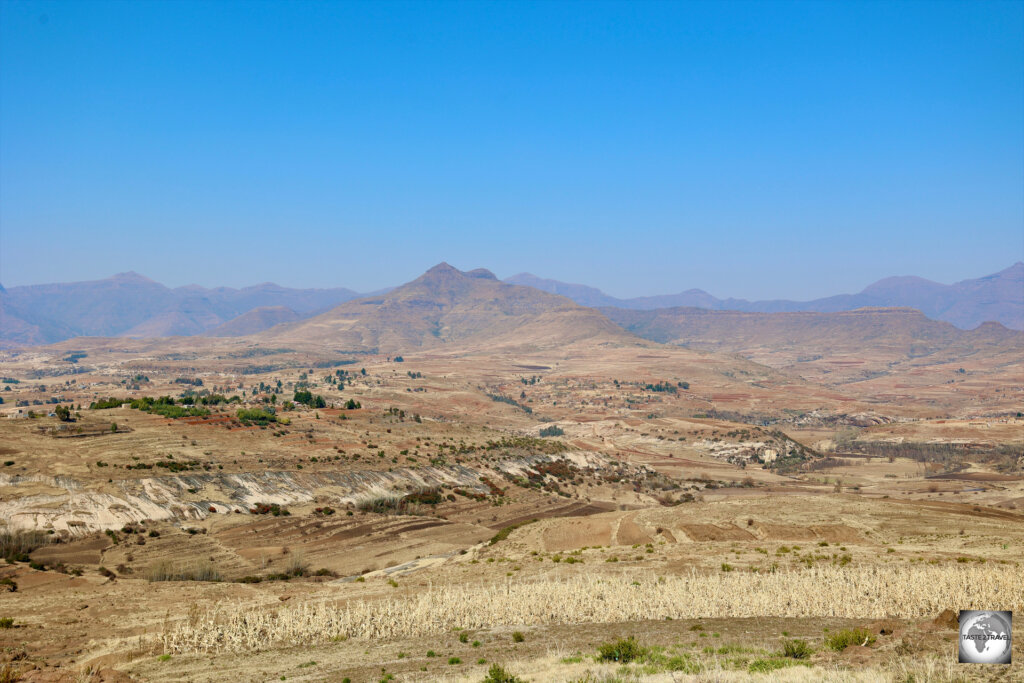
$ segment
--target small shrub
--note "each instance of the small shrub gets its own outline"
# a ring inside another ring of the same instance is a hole
[[[524,642],[525,638],[524,634],[520,631],[516,631],[512,633],[512,638],[513,642],[518,643]]]
[[[14,624],[14,619],[10,617],[4,617],[0,619],[0,629],[8,629],[13,628]]]
[[[604,661],[627,663],[631,662],[642,657],[647,653],[647,649],[639,645],[639,644],[632,635],[628,638],[619,640],[612,643],[606,643],[599,646],[598,651],[598,661]]]
[[[453,656],[448,658],[448,663],[450,665],[456,665],[461,663],[461,659],[459,657]]]
[[[806,659],[812,654],[813,650],[809,644],[805,641],[800,639],[787,640],[783,643],[782,656],[794,659]]]
[[[490,668],[486,677],[480,683],[525,683],[523,680],[510,673],[503,667],[495,663]]]
[[[853,645],[869,645],[875,642],[875,636],[867,630],[862,628],[841,630],[826,638],[825,642],[827,646],[836,651],[842,651],[847,647]]]

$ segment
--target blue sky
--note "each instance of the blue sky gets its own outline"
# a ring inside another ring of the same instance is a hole
[[[749,2],[515,3],[30,2],[0,1],[0,280],[5,286],[99,278],[132,269],[167,284],[244,285],[268,280],[291,286],[346,286],[363,292],[406,281],[443,259],[461,268],[488,267],[502,277],[523,271],[598,286],[620,297],[703,288],[719,296],[809,298],[859,289],[882,276],[911,273],[944,282],[989,274],[1024,258],[1024,3]]]

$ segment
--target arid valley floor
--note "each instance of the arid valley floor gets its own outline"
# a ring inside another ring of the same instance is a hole
[[[929,336],[931,348],[909,348],[925,318],[898,308],[784,318],[785,335],[770,336],[758,318],[729,319],[728,335],[702,328],[705,345],[664,331],[657,341],[564,298],[442,266],[380,298],[352,300],[316,317],[237,337],[91,338],[0,351],[0,531],[6,563],[0,564],[0,650],[0,681],[479,681],[499,670],[530,681],[833,680],[1021,680],[1024,654],[1017,638],[1013,666],[955,664],[957,610],[1024,608],[1024,333],[991,328]]]

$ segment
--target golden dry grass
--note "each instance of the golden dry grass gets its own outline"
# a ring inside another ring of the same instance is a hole
[[[710,655],[700,661],[700,673],[687,673],[674,671],[654,672],[640,668],[630,670],[617,663],[596,663],[588,659],[578,663],[568,664],[557,655],[527,660],[514,660],[507,665],[509,671],[528,680],[558,683],[725,683],[755,680],[761,683],[876,683],[884,681],[926,683],[958,683],[970,680],[952,658],[934,656],[902,659],[851,669],[842,665],[828,664],[812,666],[795,666],[756,675],[743,668],[738,669],[722,657]],[[487,668],[482,666],[480,670],[469,675],[440,676],[435,678],[436,683],[478,683]]]
[[[392,599],[353,601],[342,605],[330,600],[300,603],[275,610],[236,605],[219,607],[167,628],[163,645],[168,652],[243,651],[348,639],[383,639],[424,636],[457,628],[488,628],[517,625],[604,623],[658,619],[765,617],[926,618],[957,605],[999,605],[1005,609],[1024,609],[1024,576],[1017,568],[990,564],[981,566],[920,566],[895,572],[886,568],[819,568],[770,574],[734,573],[703,575],[695,573],[659,578],[628,574],[605,576],[585,575],[568,579],[486,585],[433,586],[423,592]]]

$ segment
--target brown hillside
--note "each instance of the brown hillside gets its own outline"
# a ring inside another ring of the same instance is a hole
[[[906,308],[866,308],[835,313],[801,312],[760,313],[680,308],[637,311],[608,307],[601,310],[624,329],[650,340],[713,351],[735,353],[775,368],[791,367],[804,376],[827,375],[830,382],[863,379],[914,367],[959,363],[995,365],[1019,360],[1024,344],[1024,334],[995,323],[986,323],[973,330],[961,330],[946,322],[931,320],[917,310]]]
[[[291,322],[301,319],[300,315],[288,307],[282,306],[268,306],[253,309],[205,333],[206,336],[225,337],[245,336],[258,333],[280,324]]]
[[[455,344],[518,346],[543,346],[577,341],[634,343],[638,340],[618,327],[598,311],[582,307],[563,297],[534,289],[500,282],[488,271],[481,269],[466,273],[442,262],[418,278],[384,295],[347,302],[309,320],[276,327],[257,337],[276,343],[330,343],[335,349],[358,350],[375,349],[382,353]]]

